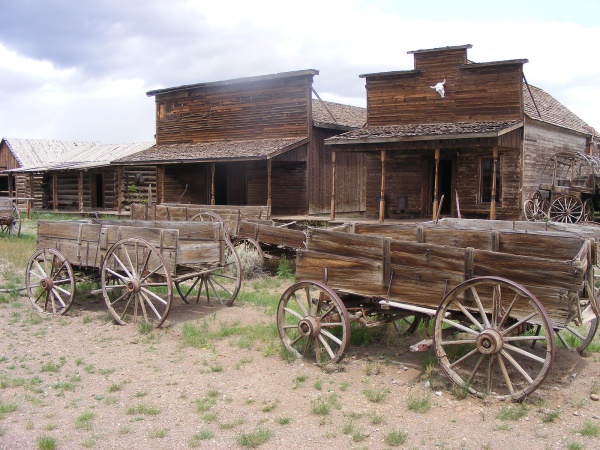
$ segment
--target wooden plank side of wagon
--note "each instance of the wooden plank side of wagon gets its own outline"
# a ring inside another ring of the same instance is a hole
[[[306,233],[307,234],[306,247],[309,250],[349,257],[358,257],[367,259],[371,259],[382,262],[384,255],[384,238],[379,236],[365,235],[360,235],[317,228],[309,228]]]
[[[381,297],[385,296],[387,291],[383,284],[383,267],[382,262],[374,259],[351,257],[306,250],[299,250],[296,259],[296,281],[312,280],[323,281],[324,269],[326,269],[327,277],[326,283],[334,290],[365,296],[374,296]]]
[[[223,240],[224,236],[221,224],[216,222],[188,222],[178,221],[130,220],[126,221],[102,220],[96,222],[102,225],[111,226],[120,226],[124,227],[128,226],[142,228],[169,229],[177,229],[179,232],[179,240],[205,240],[212,241]]]
[[[286,248],[304,248],[304,243],[306,238],[305,231],[275,226],[271,223],[255,222],[244,221],[240,222],[238,233],[238,237],[251,238],[261,243],[273,245]]]
[[[352,223],[348,232],[358,234],[365,234],[389,237],[397,240],[413,242],[417,242],[417,224],[376,224]]]
[[[46,248],[53,248],[57,250],[73,265],[77,266],[98,267],[100,264],[100,257],[98,247],[101,226],[97,224],[93,224],[86,221],[38,221],[37,249]]]

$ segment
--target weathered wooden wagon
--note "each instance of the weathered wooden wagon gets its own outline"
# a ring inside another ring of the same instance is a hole
[[[19,236],[21,228],[21,219],[19,211],[12,199],[5,197],[0,197],[0,236],[11,235]]]
[[[290,252],[294,253],[299,249],[304,248],[306,237],[305,230],[306,226],[300,226],[295,222],[279,224],[273,221],[253,221],[243,220],[239,222],[238,233],[234,241],[235,248],[242,248],[247,251],[253,251],[257,253],[261,259],[266,258],[278,257]]]
[[[313,357],[321,364],[340,361],[349,349],[351,322],[372,326],[408,319],[413,331],[415,320],[432,317],[434,333],[432,344],[442,369],[454,383],[476,396],[494,395],[517,401],[535,390],[547,376],[556,352],[555,333],[559,333],[559,339],[583,350],[593,338],[597,328],[598,305],[593,286],[596,245],[595,240],[573,235],[505,230],[458,229],[427,224],[400,226],[353,224],[350,232],[309,229],[305,250],[298,251],[296,274],[298,282],[283,293],[278,306],[277,325],[283,345],[298,356]]]
[[[144,321],[160,327],[170,311],[174,288],[187,304],[194,297],[209,302],[213,300],[231,306],[241,287],[241,265],[237,254],[226,237],[221,223],[158,221],[38,221],[37,249],[28,262],[26,270],[26,289],[31,303],[37,311],[52,314],[65,314],[73,304],[77,282],[86,279],[99,280],[101,293],[112,316],[119,324]]]
[[[543,169],[538,190],[534,194],[531,199],[526,200],[524,204],[524,215],[529,221],[546,220],[567,223],[576,223],[582,221],[594,221],[594,211],[600,210],[600,158],[580,152],[558,152],[550,158]]]

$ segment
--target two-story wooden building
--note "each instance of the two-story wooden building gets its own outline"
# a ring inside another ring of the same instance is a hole
[[[523,202],[538,186],[541,168],[553,153],[563,150],[598,153],[597,135],[592,128],[543,90],[528,85],[523,72],[524,59],[477,63],[468,60],[467,51],[471,45],[413,51],[415,68],[408,70],[360,75],[366,82],[368,126],[326,139],[326,145],[333,151],[335,161],[342,155],[364,155],[367,169],[357,168],[356,176],[366,201],[365,214],[370,217],[436,217],[438,213],[454,216],[459,209],[463,216],[519,219]],[[331,215],[336,212],[338,179],[335,175]]]
[[[274,214],[305,214],[328,213],[330,209],[331,153],[325,149],[324,139],[363,126],[366,121],[366,109],[313,99],[313,77],[318,74],[318,70],[302,70],[261,76],[194,84],[150,91],[146,94],[156,98],[156,145],[146,150],[112,162],[119,165],[156,165],[156,198],[159,203],[174,202],[227,205],[270,205]],[[357,180],[352,177],[357,167],[364,167],[365,155],[349,153],[337,159],[337,172],[340,183],[337,208],[339,212],[359,211],[366,209],[366,199]]]

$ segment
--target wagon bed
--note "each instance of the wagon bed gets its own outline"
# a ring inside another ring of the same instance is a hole
[[[21,228],[21,220],[20,213],[18,209],[11,198],[4,197],[0,197],[0,236],[13,235],[19,236]]]
[[[123,324],[129,321],[143,320],[157,326],[163,323],[171,307],[174,287],[186,303],[195,295],[197,303],[200,299],[213,300],[229,305],[233,303],[241,285],[241,268],[238,256],[225,236],[222,224],[204,222],[133,221],[38,221],[37,249],[30,259],[26,271],[26,284],[29,297],[36,310],[53,314],[65,314],[71,306],[75,295],[76,283],[80,278],[73,269],[89,278],[100,279],[102,294],[109,310],[117,322]]]
[[[593,272],[596,256],[596,244],[593,239],[561,233],[484,230],[437,227],[431,224],[407,225],[372,225],[355,223],[349,226],[350,233],[316,229],[309,229],[305,250],[298,251],[296,273],[298,282],[282,295],[278,311],[278,327],[283,344],[297,355],[313,355],[321,362],[336,362],[342,359],[349,347],[350,322],[355,321],[370,326],[410,319],[411,324],[422,318],[433,318],[435,332],[433,344],[442,368],[452,380],[473,394],[481,396],[497,393],[506,398],[519,399],[533,391],[544,379],[552,363],[555,351],[554,331],[572,334],[580,351],[589,344],[596,331],[598,310],[593,285]],[[588,329],[582,333],[574,327],[586,325]]]

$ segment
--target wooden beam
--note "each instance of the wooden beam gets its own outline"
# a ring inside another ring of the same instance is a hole
[[[492,175],[491,192],[490,215],[490,220],[496,220],[495,202],[496,204],[496,182],[497,170],[498,150],[497,146],[493,146],[493,166]]]
[[[381,189],[380,194],[379,215],[379,223],[383,223],[385,214],[385,150],[381,150]]]
[[[123,198],[122,193],[122,166],[117,166],[117,178],[116,187],[117,203],[117,207],[118,213],[121,213],[122,209]]]
[[[58,187],[57,174],[56,172],[52,174],[52,193],[53,205],[53,209],[56,213],[58,210]]]
[[[79,212],[83,212],[83,172],[81,169],[78,174],[78,208]]]
[[[332,153],[332,184],[331,193],[332,191],[331,198],[330,219],[333,220],[335,219],[335,180],[336,158],[336,153],[334,150]]]
[[[438,210],[438,199],[439,169],[440,153],[440,149],[436,147],[435,152],[435,162],[434,185],[434,190],[433,209],[433,213],[432,220],[437,220]]]
[[[211,163],[211,176],[210,195],[211,195],[210,202],[211,205],[215,205],[215,191],[214,193],[215,188],[214,184],[215,170],[215,162]]]
[[[268,158],[267,163],[267,183],[268,181],[267,188],[267,206],[270,212],[271,208],[272,196],[272,160]]]

